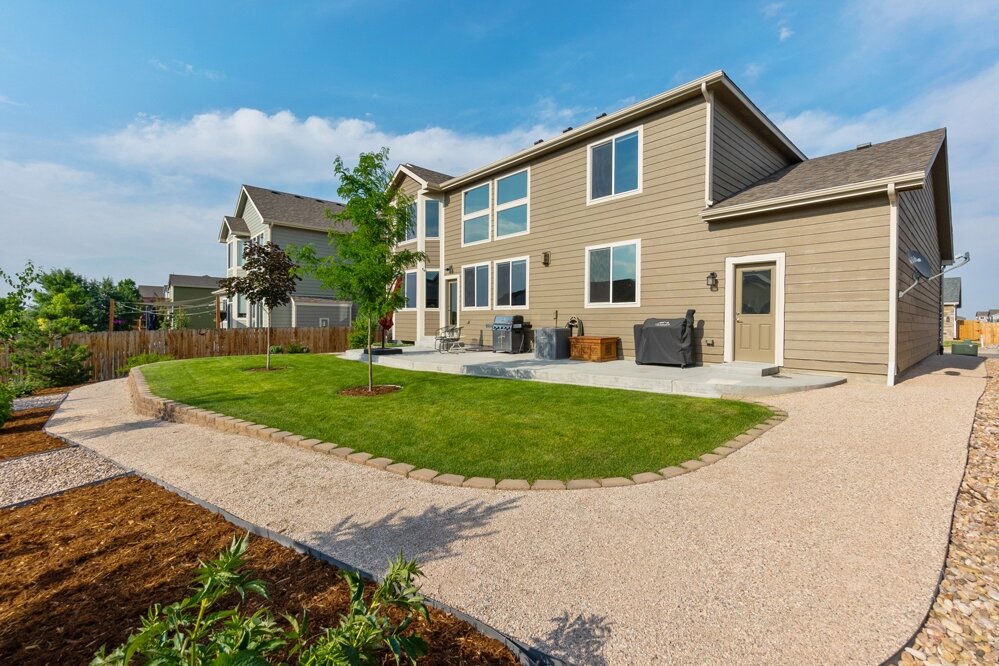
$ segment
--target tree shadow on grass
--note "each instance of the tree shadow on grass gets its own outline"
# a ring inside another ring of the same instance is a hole
[[[537,654],[539,663],[552,665],[568,663],[585,664],[589,666],[603,666],[609,663],[604,653],[606,643],[612,635],[612,625],[605,616],[593,614],[572,614],[568,611],[551,619],[552,627],[545,635],[532,638],[531,645],[544,652],[554,652],[568,655],[568,662],[556,658],[552,659]]]
[[[309,542],[315,547],[352,563],[376,563],[381,569],[371,573],[382,574],[387,560],[402,552],[407,559],[413,559],[422,564],[458,556],[460,544],[475,539],[491,536],[498,530],[488,528],[493,516],[515,508],[520,500],[515,497],[496,501],[475,500],[448,507],[431,506],[416,514],[405,514],[403,509],[398,509],[378,519],[366,522],[358,521],[352,515],[343,518],[327,532],[310,534]]]

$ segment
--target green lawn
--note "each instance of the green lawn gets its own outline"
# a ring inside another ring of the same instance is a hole
[[[612,477],[657,470],[704,454],[772,415],[766,407],[743,402],[554,384],[375,368],[375,382],[403,385],[400,392],[374,398],[338,396],[338,389],[366,384],[366,365],[327,355],[278,356],[271,362],[286,369],[270,373],[244,371],[262,365],[262,357],[247,356],[176,361],[142,367],[151,389],[157,395],[228,415],[446,473],[497,478],[560,479]]]

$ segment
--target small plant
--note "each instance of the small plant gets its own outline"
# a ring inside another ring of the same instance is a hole
[[[273,345],[268,348],[270,354],[284,354],[284,347],[281,345]]]
[[[239,607],[225,608],[222,602],[237,593],[241,602],[252,595],[268,601],[265,584],[243,571],[250,535],[239,536],[210,563],[201,565],[197,570],[193,596],[166,606],[154,605],[143,619],[140,630],[108,654],[103,646],[91,661],[91,666],[127,666],[134,663],[151,664],[183,664],[191,666],[238,665],[256,666],[271,663],[270,657],[282,656],[300,666],[374,665],[384,663],[387,649],[398,665],[404,659],[413,664],[428,651],[425,641],[410,630],[413,621],[421,617],[429,620],[429,611],[414,579],[423,575],[417,564],[402,557],[392,560],[384,580],[365,601],[365,584],[357,573],[341,572],[351,592],[351,605],[336,627],[328,628],[314,638],[309,638],[307,618],[298,619],[290,615],[282,616],[287,628],[282,628],[266,605],[248,616]],[[389,609],[400,621],[388,617]]]
[[[363,349],[367,347],[368,341],[367,321],[358,319],[353,322],[351,329],[348,334],[348,349]]]
[[[7,387],[11,392],[14,398],[29,396],[42,387],[39,383],[26,377],[16,377],[7,382]]]
[[[285,347],[285,352],[288,354],[296,354],[309,353],[309,347],[305,345],[295,342],[290,342]]]
[[[148,352],[129,357],[126,364],[122,367],[118,369],[118,374],[123,375],[127,375],[133,368],[153,363],[175,360],[173,356],[169,354],[163,354],[155,352]]]
[[[14,393],[11,387],[6,383],[0,383],[0,427],[2,427],[10,417],[12,413],[13,405]]]

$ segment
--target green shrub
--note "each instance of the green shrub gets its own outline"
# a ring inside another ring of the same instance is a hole
[[[118,375],[127,375],[132,368],[148,364],[174,360],[173,356],[169,354],[162,354],[155,352],[148,352],[129,357],[126,365],[118,369]]]
[[[26,377],[17,377],[12,379],[7,383],[7,387],[12,393],[14,398],[29,396],[36,390],[43,387],[36,382]]]
[[[0,383],[0,427],[2,427],[10,417],[12,413],[14,394],[12,389],[7,383]]]
[[[294,354],[309,353],[309,347],[296,342],[291,342],[285,346],[285,353],[290,354]]]
[[[367,321],[360,319],[354,321],[348,336],[348,349],[364,349],[367,345]],[[377,328],[373,328],[373,340],[377,338]]]
[[[85,383],[91,379],[91,373],[87,363],[91,355],[86,346],[73,343],[63,346],[53,346],[41,345],[26,341],[20,340],[15,344],[15,351],[11,356],[13,364],[25,371],[27,380],[39,387],[50,387],[67,386]]]
[[[269,347],[269,352],[272,354],[284,354],[284,347],[280,345],[273,345]]]
[[[195,591],[192,596],[166,606],[155,604],[141,621],[141,629],[108,654],[102,646],[90,666],[124,666],[131,663],[184,664],[199,666],[219,664],[256,666],[270,663],[268,657],[287,656],[300,666],[385,664],[389,652],[397,663],[404,659],[415,665],[417,657],[427,654],[427,646],[421,637],[409,631],[410,624],[419,617],[430,618],[425,601],[413,579],[423,574],[415,563],[403,561],[402,556],[390,562],[388,574],[366,602],[363,581],[357,573],[342,572],[351,593],[350,608],[337,625],[309,639],[306,615],[301,620],[286,614],[281,624],[266,605],[248,615],[239,606],[225,608],[223,602],[237,593],[241,602],[249,595],[269,599],[264,582],[243,571],[249,535],[234,540],[215,560],[199,567],[195,577]]]

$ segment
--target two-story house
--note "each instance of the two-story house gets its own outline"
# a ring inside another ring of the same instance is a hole
[[[698,361],[709,363],[749,360],[800,370],[894,377],[939,348],[941,289],[938,283],[922,283],[900,299],[898,294],[916,280],[907,254],[915,249],[937,267],[953,259],[946,139],[942,129],[809,160],[723,72],[717,72],[541,141],[522,151],[454,178],[409,164],[399,166],[393,182],[417,201],[417,224],[411,241],[431,258],[405,276],[409,307],[396,314],[395,338],[421,341],[447,323],[460,323],[465,341],[490,343],[493,316],[520,313],[535,327],[564,325],[571,315],[582,319],[586,335],[620,336],[623,357],[634,355],[632,326],[650,317],[681,317],[688,308],[696,308]]]
[[[334,251],[328,240],[328,233],[334,222],[327,217],[326,212],[338,213],[344,207],[339,203],[247,185],[242,185],[233,216],[224,216],[217,241],[226,245],[226,277],[242,275],[243,251],[246,244],[273,242],[281,247],[313,245],[319,258],[328,256]],[[231,299],[222,297],[222,308],[226,314],[224,326],[231,328],[260,327],[326,327],[351,326],[353,305],[348,301],[339,300],[315,278],[305,277],[297,286],[290,304],[268,313],[262,304],[249,303],[241,294]]]

